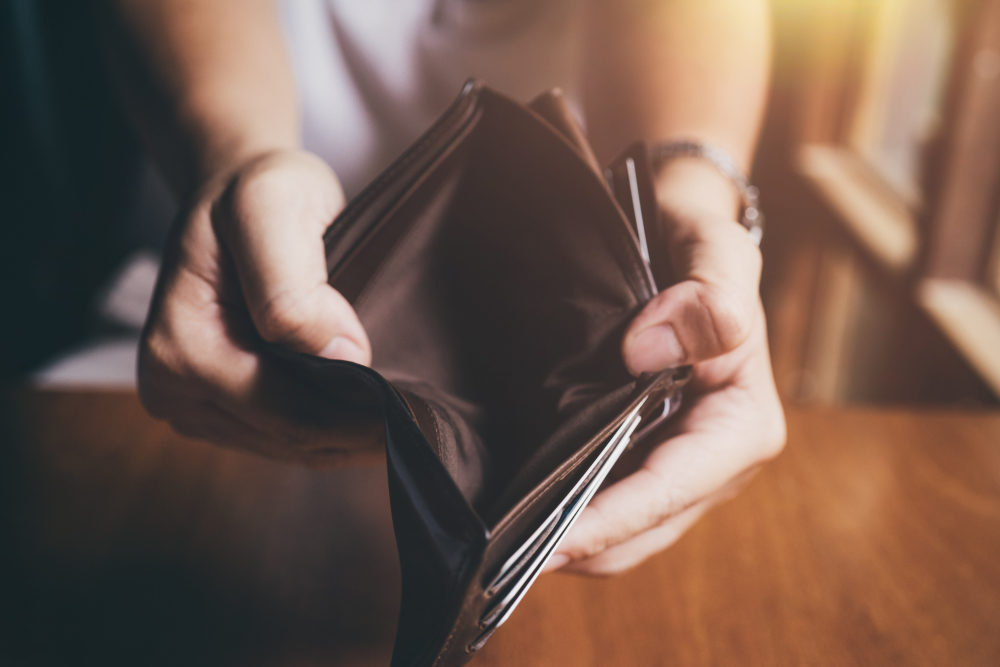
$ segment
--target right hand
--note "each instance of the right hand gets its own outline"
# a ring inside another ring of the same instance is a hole
[[[372,421],[336,410],[329,399],[307,390],[264,353],[264,341],[314,355],[369,365],[372,355],[367,335],[351,305],[328,282],[322,234],[345,204],[338,178],[322,160],[303,151],[282,150],[259,155],[209,180],[195,196],[171,235],[139,350],[138,381],[140,398],[150,414],[168,420],[177,432],[281,459],[317,463],[375,451],[380,441]]]

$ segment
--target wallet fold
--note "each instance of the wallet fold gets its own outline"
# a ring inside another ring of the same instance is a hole
[[[636,378],[628,374],[621,357],[621,340],[628,322],[657,291],[652,268],[664,276],[670,270],[648,260],[649,237],[656,234],[656,206],[644,147],[636,144],[603,173],[559,92],[546,93],[525,107],[476,82],[470,82],[434,126],[345,208],[325,234],[330,283],[351,302],[369,334],[374,352],[372,368],[312,358],[303,361],[316,381],[354,392],[356,401],[377,407],[383,416],[391,507],[402,573],[402,595],[393,666],[462,665],[507,618],[626,447],[676,409],[688,370],[676,369]]]

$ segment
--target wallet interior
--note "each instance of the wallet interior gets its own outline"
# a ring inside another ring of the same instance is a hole
[[[617,408],[613,395],[633,382],[621,361],[620,342],[628,319],[654,292],[649,271],[639,254],[637,239],[598,175],[561,133],[498,96],[480,102],[476,116],[449,133],[442,146],[429,146],[393,178],[400,194],[382,203],[383,208],[332,263],[331,281],[354,305],[371,338],[375,368],[399,390],[450,475],[487,526],[494,525],[511,507],[511,501],[543,476],[546,462],[563,458]],[[525,467],[534,460],[537,472]]]
[[[330,281],[354,306],[372,341],[374,371],[343,362],[311,362],[327,384],[367,386],[379,395],[385,417],[390,495],[403,575],[403,598],[393,665],[460,665],[508,616],[631,438],[676,406],[683,370],[632,378],[622,362],[621,339],[629,320],[656,292],[654,277],[642,252],[643,209],[651,222],[655,209],[649,180],[635,176],[644,167],[645,151],[626,152],[604,178],[560,96],[549,93],[526,107],[471,82],[457,101],[428,132],[349,205],[325,234]]]

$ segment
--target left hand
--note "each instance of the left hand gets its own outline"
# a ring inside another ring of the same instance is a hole
[[[763,463],[779,454],[785,442],[785,421],[771,371],[763,309],[758,295],[761,257],[745,229],[718,211],[691,207],[666,213],[671,264],[679,281],[656,296],[631,323],[623,342],[624,358],[631,372],[654,371],[685,364],[693,364],[693,378],[684,391],[684,405],[667,428],[662,440],[650,448],[632,451],[634,471],[597,494],[546,567],[593,575],[608,575],[625,571],[672,544],[713,505],[734,495]]]

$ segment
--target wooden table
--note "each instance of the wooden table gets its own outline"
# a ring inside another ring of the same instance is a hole
[[[0,479],[5,539],[1,601],[0,664],[259,665],[386,665],[393,635],[398,581],[382,471],[377,467],[317,471],[279,465],[178,437],[144,415],[134,396],[123,393],[27,392],[7,402]],[[624,576],[601,581],[558,574],[544,576],[472,665],[1000,665],[1000,413],[859,410],[790,410],[790,446],[739,498],[713,511],[672,549]]]

